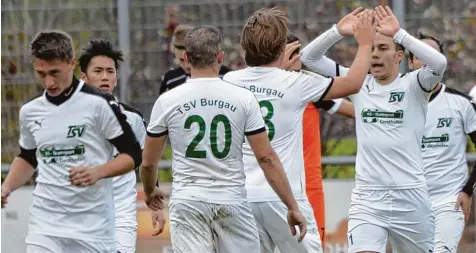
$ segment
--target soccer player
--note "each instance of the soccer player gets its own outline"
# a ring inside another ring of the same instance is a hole
[[[433,210],[435,215],[435,253],[450,252],[456,252],[460,240],[464,229],[465,223],[469,218],[470,214],[471,197],[476,180],[476,163],[473,167],[472,175],[468,181],[468,171],[467,160],[465,155],[467,142],[466,134],[470,137],[473,143],[476,144],[476,105],[467,95],[439,83],[430,98],[422,143],[424,170]],[[444,48],[441,43],[433,37],[420,34],[419,39],[442,53]],[[408,65],[411,70],[416,70],[424,67],[424,63],[411,52],[408,59]]]
[[[120,64],[123,60],[123,55],[122,51],[114,49],[111,43],[105,40],[91,40],[83,51],[79,59],[79,63],[81,71],[81,77],[85,82],[94,86],[111,95],[117,84],[117,73]],[[136,175],[134,171],[131,171],[126,174],[119,176],[113,178],[114,200],[116,211],[116,220],[115,224],[116,230],[117,251],[121,253],[126,253],[135,252],[137,234],[136,207],[137,194],[136,187]],[[146,133],[145,122],[140,111],[124,103],[119,103],[127,117],[127,121],[133,130],[136,137],[142,148],[144,144]],[[114,156],[119,154],[116,148],[114,150]]]
[[[424,173],[421,146],[428,103],[431,94],[441,79],[446,67],[446,58],[436,50],[409,34],[399,26],[399,22],[389,7],[378,6],[376,10],[378,25],[376,38],[373,45],[370,72],[365,81],[360,92],[350,97],[355,108],[357,142],[356,187],[353,191],[349,213],[348,237],[349,253],[362,252],[384,252],[389,234],[393,252],[431,252],[434,247],[434,223]],[[324,57],[325,52],[344,35],[352,35],[352,27],[359,16],[354,12],[340,20],[338,24],[318,37],[301,51],[301,61],[312,70],[330,76],[347,76],[349,70]],[[404,55],[404,46],[428,64],[420,69],[403,75],[399,73],[399,65]]]
[[[312,208],[319,232],[323,249],[325,249],[325,205],[322,181],[321,149],[319,121],[319,109],[323,109],[332,114],[337,113],[350,118],[354,118],[354,110],[353,106],[349,101],[342,99],[336,99],[334,100],[322,100],[312,103],[308,103],[304,111],[303,120],[303,148],[306,186],[306,194]],[[302,64],[299,58],[300,46],[300,41],[294,34],[288,33],[286,49],[282,65],[284,69],[295,71],[302,71]]]
[[[214,252],[214,241],[218,252],[240,252],[258,253],[260,249],[258,232],[250,205],[246,199],[245,178],[242,160],[242,143],[247,139],[267,180],[283,201],[288,219],[288,234],[296,234],[295,225],[299,225],[301,241],[306,233],[306,221],[299,210],[278,156],[270,145],[258,103],[251,92],[219,78],[218,73],[224,55],[221,49],[222,37],[216,28],[209,26],[199,26],[188,32],[185,38],[186,51],[184,55],[185,62],[191,64],[191,78],[183,85],[159,97],[153,108],[148,128],[141,169],[141,177],[146,195],[146,201],[153,210],[162,208],[161,192],[155,185],[157,178],[157,165],[164,147],[167,136],[169,135],[173,151],[173,181],[171,198],[169,203],[171,236],[173,251],[177,253],[201,252]]]
[[[266,182],[252,153],[252,148],[246,142],[243,148],[243,154],[246,177],[246,185],[248,196],[259,229],[262,253],[271,252],[278,248],[280,252],[322,252],[322,247],[312,209],[306,196],[305,174],[303,157],[302,120],[304,110],[309,102],[342,97],[358,92],[370,65],[370,53],[376,28],[372,24],[372,16],[366,13],[355,28],[355,36],[360,46],[349,76],[337,78],[326,78],[320,75],[309,72],[296,72],[286,71],[280,68],[284,57],[288,27],[288,20],[284,13],[275,8],[269,9],[265,8],[257,11],[247,20],[241,35],[241,45],[245,53],[245,58],[248,68],[227,73],[223,78],[227,81],[246,88],[255,94],[263,111],[264,119],[268,129],[269,140],[283,162],[293,193],[307,221],[309,234],[301,244],[287,231],[286,208]]]
[[[191,68],[190,64],[185,62],[183,54],[185,50],[185,44],[184,39],[186,35],[189,31],[193,29],[193,26],[183,24],[176,27],[174,31],[171,44],[172,44],[172,51],[174,52],[175,58],[179,65],[178,67],[167,72],[162,76],[160,89],[159,92],[159,96],[165,92],[174,88],[186,82],[187,79],[190,78],[190,74]],[[223,65],[219,68],[219,76],[221,77],[230,70],[230,69]]]
[[[103,93],[98,89],[74,78],[73,72],[76,64],[71,37],[66,33],[59,31],[42,31],[35,36],[30,46],[33,65],[36,74],[45,91],[41,96],[32,100],[20,108],[20,136],[19,141],[21,154],[12,161],[11,169],[1,189],[3,207],[9,194],[26,183],[37,169],[38,173],[30,213],[28,234],[26,238],[27,252],[67,252],[92,253],[116,252],[114,221],[115,210],[113,196],[112,177],[127,173],[141,163],[141,149],[118,103],[112,95]],[[118,155],[113,159],[112,155],[114,146],[118,151]]]

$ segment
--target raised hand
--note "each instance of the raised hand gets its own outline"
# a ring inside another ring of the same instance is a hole
[[[393,38],[396,33],[400,30],[400,25],[398,20],[391,10],[388,6],[382,7],[383,6],[379,6],[375,8],[375,10],[378,24],[377,28],[377,32],[385,36],[391,37]]]
[[[354,24],[358,22],[358,16],[357,16],[363,9],[362,7],[358,7],[353,11],[349,14],[343,17],[337,24],[337,28],[340,34],[344,36],[349,36],[353,35],[353,28]]]
[[[299,41],[295,41],[291,43],[288,43],[286,46],[284,55],[282,63],[280,68],[286,70],[290,70],[293,65],[300,59],[300,57],[299,53],[295,55],[291,58],[290,57],[293,52],[301,47],[301,43]]]
[[[353,27],[353,33],[355,38],[359,45],[360,46],[372,46],[373,44],[374,39],[376,31],[376,22],[373,22],[374,16],[374,11],[367,11],[368,10],[365,11],[359,15],[358,22],[355,23]]]

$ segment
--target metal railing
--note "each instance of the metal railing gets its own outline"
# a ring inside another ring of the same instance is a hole
[[[351,165],[355,164],[356,156],[326,156],[321,158],[321,163],[324,165]],[[170,169],[172,165],[172,161],[170,160],[163,160],[165,161],[160,161],[159,165],[159,169]],[[468,163],[475,162],[476,162],[476,153],[467,153],[466,155]],[[10,164],[1,164],[1,172],[8,172],[10,169]]]

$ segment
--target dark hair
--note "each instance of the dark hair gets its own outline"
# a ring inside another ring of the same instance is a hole
[[[65,32],[58,30],[46,30],[40,32],[36,34],[30,44],[30,53],[32,58],[36,58],[47,61],[59,60],[65,62],[70,62],[74,57],[74,52],[72,39],[70,35]]]
[[[295,35],[289,31],[288,30],[287,40],[286,44],[292,43],[296,41],[299,41],[299,38]],[[294,55],[299,54],[300,50],[300,48],[298,48],[293,52],[291,53],[290,58],[291,59]]]
[[[428,35],[422,34],[424,33],[419,33],[417,37],[418,39],[423,40],[433,40],[438,46],[440,53],[443,53],[444,48],[442,43],[437,39],[434,37]],[[412,61],[414,58],[414,54],[411,52],[409,52],[409,57]]]
[[[110,41],[101,39],[95,40],[90,40],[86,48],[83,48],[83,51],[79,59],[80,70],[84,73],[86,73],[89,64],[92,59],[97,56],[104,56],[109,58],[114,61],[116,70],[119,70],[120,64],[123,60],[123,51],[115,49]]]
[[[199,27],[194,28],[187,33],[185,37],[185,43],[186,53],[189,61],[192,67],[200,69],[206,68],[214,65],[217,57],[221,50],[222,37],[219,30],[215,27],[207,25],[197,26]]]

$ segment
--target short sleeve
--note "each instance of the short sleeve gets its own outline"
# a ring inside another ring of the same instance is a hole
[[[159,98],[154,105],[152,111],[149,124],[147,128],[147,135],[151,137],[159,137],[163,135],[168,134],[168,128],[166,122],[166,112],[162,106],[161,101],[161,97],[159,97]]]
[[[28,123],[26,119],[26,114],[25,109],[23,106],[20,110],[19,117],[20,129],[19,144],[23,149],[30,150],[35,149],[37,148],[36,143],[34,137],[32,133],[28,127]]]
[[[473,100],[469,100],[468,103],[464,103],[466,104],[465,109],[466,112],[464,116],[466,117],[463,119],[464,125],[464,130],[467,135],[476,131],[476,102]]]
[[[301,100],[302,104],[306,104],[310,102],[316,102],[324,98],[330,89],[332,85],[334,79],[325,77],[308,71],[300,71],[297,82],[301,85]]]
[[[246,136],[257,134],[266,131],[264,120],[262,115],[260,106],[257,100],[254,95],[250,92],[250,96],[246,118],[245,133]],[[263,100],[265,101],[262,101],[264,107],[266,107],[266,103],[269,101]]]
[[[99,112],[100,112],[98,124],[101,132],[107,140],[112,140],[118,137],[124,133],[124,128],[127,124],[127,118],[119,105],[118,101],[113,98],[108,96],[104,101],[99,104]]]

